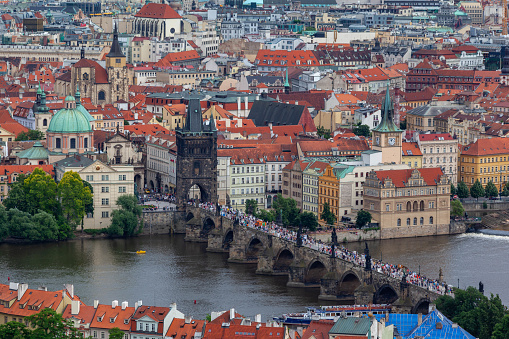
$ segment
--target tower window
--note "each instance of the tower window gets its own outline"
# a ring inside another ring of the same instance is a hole
[[[57,148],[61,148],[61,140],[60,138],[56,138],[55,143],[55,147]]]
[[[121,63],[121,59],[116,59],[116,63]],[[117,72],[117,77],[118,79],[119,75]]]
[[[76,140],[75,138],[71,138],[70,141],[70,148],[72,148],[72,149],[76,148]]]
[[[47,126],[47,119],[43,119],[43,126]]]
[[[105,93],[102,89],[100,92],[99,90],[98,96],[98,100],[100,101],[105,100]]]

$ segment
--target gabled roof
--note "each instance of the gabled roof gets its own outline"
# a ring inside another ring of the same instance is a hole
[[[329,333],[333,334],[362,335],[363,337],[369,333],[371,326],[371,318],[348,317],[346,318],[340,318],[334,325],[331,329]]]
[[[383,183],[387,179],[391,179],[395,187],[401,188],[406,187],[406,184],[414,171],[418,171],[425,182],[429,186],[436,186],[440,179],[443,174],[442,170],[439,168],[422,168],[418,169],[391,170],[376,171],[377,178]]]
[[[489,139],[479,139],[475,142],[461,148],[461,155],[470,155],[474,156],[487,155],[506,154],[509,153],[509,138],[493,138]]]
[[[402,145],[402,150],[403,156],[422,156],[422,152],[421,152],[417,143],[418,142],[403,142]]]
[[[430,141],[449,140],[453,140],[453,137],[448,133],[426,133],[424,134],[419,134],[419,140],[422,141]]]
[[[201,333],[205,324],[205,320],[197,320],[193,319],[188,322],[184,319],[179,319],[175,318],[172,322],[166,334],[166,337],[190,339],[194,337],[195,333]]]
[[[89,59],[83,58],[77,62],[71,67],[78,68],[94,68],[95,70],[95,83],[99,84],[100,83],[108,84],[108,75],[105,69],[95,61]],[[62,80],[66,80],[63,78],[65,74],[58,79]],[[69,80],[70,81],[71,76],[69,71]]]
[[[303,333],[301,339],[309,339],[313,337],[317,339],[328,339],[328,334],[334,324],[334,321],[330,320],[322,320],[318,321],[312,321]]]
[[[111,329],[117,327],[121,330],[125,331],[129,331],[130,327],[130,320],[133,315],[135,311],[135,307],[127,307],[124,309],[120,306],[113,307],[110,305],[99,304],[97,308],[94,316],[90,326],[92,328]]]
[[[182,17],[172,8],[169,5],[165,4],[152,3],[148,3],[143,6],[137,13],[135,17],[147,18],[160,19],[181,19]]]

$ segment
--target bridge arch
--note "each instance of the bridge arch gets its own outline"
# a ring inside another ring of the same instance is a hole
[[[229,248],[230,248],[234,238],[234,233],[232,229],[228,229],[223,239],[222,248],[225,250],[229,250]]]
[[[309,264],[305,274],[304,280],[305,284],[320,284],[321,282],[322,277],[327,273],[327,268],[324,263],[317,259],[315,259]]]
[[[192,212],[188,212],[188,214],[186,216],[186,222],[188,222],[192,219],[194,218],[194,214]]]
[[[354,296],[355,291],[361,284],[361,280],[356,273],[350,270],[346,272],[345,272],[341,278],[340,279],[337,288],[337,295],[350,296]]]
[[[203,236],[207,236],[210,232],[212,230],[216,227],[215,223],[213,219],[207,216],[203,222],[203,226],[201,231],[201,235]]]
[[[389,284],[385,284],[378,288],[378,289],[375,294],[373,299],[373,303],[378,304],[391,304],[395,302],[399,297],[397,293],[393,287]]]
[[[288,248],[284,248],[279,251],[279,252],[276,258],[273,269],[275,272],[279,272],[288,271],[290,266],[292,263],[294,259],[294,255],[292,251],[291,252]]]
[[[262,241],[258,238],[255,236],[256,237],[252,237],[248,244],[246,248],[246,260],[257,260],[262,251],[264,246]]]
[[[428,298],[421,298],[412,309],[411,313],[413,314],[417,314],[419,313],[424,314],[428,314],[429,312],[430,299]]]

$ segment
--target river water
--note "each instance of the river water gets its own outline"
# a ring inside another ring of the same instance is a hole
[[[182,235],[162,235],[113,240],[107,239],[77,240],[60,243],[25,245],[0,244],[0,283],[7,283],[8,276],[13,282],[27,282],[30,288],[45,286],[51,290],[62,289],[64,283],[74,283],[75,292],[86,303],[92,306],[94,298],[108,305],[112,300],[127,301],[133,307],[136,300],[143,300],[144,305],[168,306],[173,302],[177,303],[178,309],[197,318],[203,318],[212,311],[226,310],[233,307],[242,314],[254,318],[254,314],[261,313],[264,319],[290,312],[304,311],[305,306],[319,305],[317,289],[287,288],[287,277],[260,276],[255,274],[256,266],[227,263],[227,254],[205,252],[205,244],[184,242]],[[402,264],[416,271],[420,270],[423,274],[437,279],[440,266],[447,282],[463,288],[469,285],[477,286],[480,279],[484,282],[486,292],[499,293],[505,305],[509,305],[509,291],[506,286],[509,273],[509,237],[472,234],[463,235],[376,241],[369,243],[371,255],[387,262]],[[363,250],[365,243],[354,243],[345,245],[350,249]],[[148,251],[145,255],[138,255],[134,252],[140,249]]]

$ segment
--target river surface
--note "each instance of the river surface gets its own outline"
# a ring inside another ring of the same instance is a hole
[[[256,266],[227,263],[227,254],[205,252],[205,244],[184,242],[182,235],[162,235],[123,239],[105,239],[77,240],[61,243],[26,245],[0,244],[0,283],[7,283],[8,276],[13,282],[27,282],[30,288],[45,286],[52,290],[62,289],[64,283],[73,283],[75,292],[87,304],[92,305],[95,298],[101,303],[110,304],[112,300],[127,301],[133,307],[135,301],[142,300],[144,305],[168,306],[173,302],[177,303],[178,309],[197,318],[203,318],[212,311],[226,310],[233,307],[242,314],[254,318],[254,314],[261,313],[264,319],[290,312],[304,311],[305,306],[321,305],[318,299],[319,289],[286,288],[287,277],[260,276],[255,274]],[[387,262],[404,265],[411,269],[430,277],[437,278],[440,266],[448,283],[463,288],[470,285],[477,286],[482,279],[486,292],[499,293],[505,305],[509,305],[509,291],[507,283],[509,276],[509,237],[474,234],[447,236],[377,241],[369,242],[372,257],[382,258]],[[351,249],[363,250],[365,243],[352,243],[345,246]],[[140,249],[148,251],[145,255],[138,255],[134,252]]]

